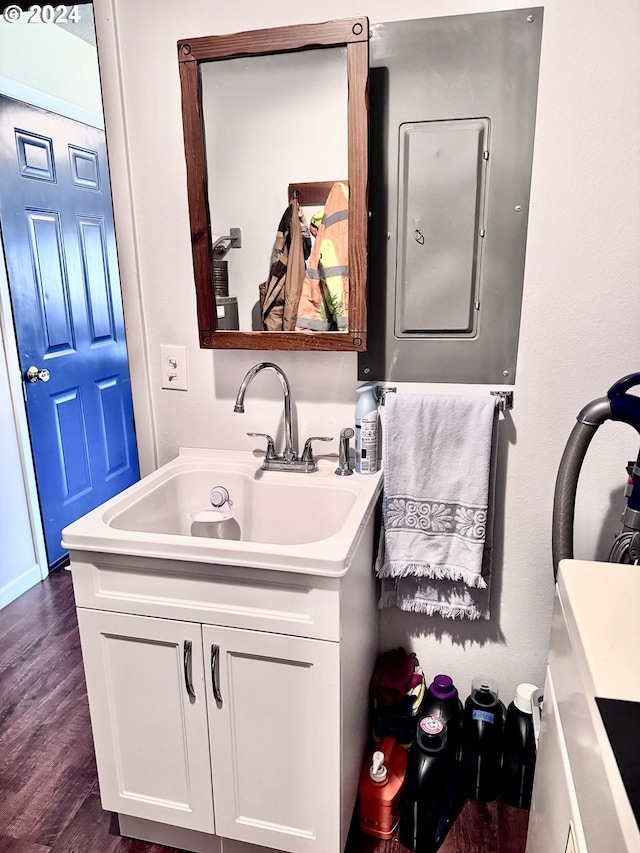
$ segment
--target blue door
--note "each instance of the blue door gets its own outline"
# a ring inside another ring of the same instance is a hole
[[[67,558],[60,542],[62,528],[139,479],[139,475],[105,140],[103,131],[0,95],[0,225],[25,392],[26,406],[49,564],[52,569]]]

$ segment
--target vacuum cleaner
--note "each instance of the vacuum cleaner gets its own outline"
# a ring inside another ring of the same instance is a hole
[[[640,373],[634,373],[621,378],[609,390],[606,396],[594,400],[585,406],[577,416],[577,422],[568,439],[561,461],[557,477],[554,497],[552,539],[554,577],[556,579],[560,560],[573,558],[573,537],[576,493],[580,471],[589,445],[599,426],[607,420],[619,421],[629,424],[640,434],[640,398],[627,392],[640,384]],[[625,494],[627,502],[622,518],[622,528],[616,536],[607,562],[637,564],[640,560],[640,452],[636,462],[630,462],[627,469],[630,480]]]

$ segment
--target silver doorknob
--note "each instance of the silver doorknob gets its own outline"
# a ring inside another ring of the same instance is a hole
[[[36,366],[32,365],[25,371],[25,380],[31,383],[35,383],[39,380],[43,382],[48,382],[50,378],[50,372],[45,368],[38,369]]]

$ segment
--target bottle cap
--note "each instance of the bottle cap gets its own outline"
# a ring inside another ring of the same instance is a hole
[[[370,777],[373,781],[381,783],[386,780],[388,773],[387,767],[384,764],[384,753],[381,751],[375,751],[372,756],[372,762],[369,773]]]
[[[429,692],[434,698],[445,701],[458,697],[458,692],[453,683],[452,679],[448,675],[440,674],[434,677],[433,681],[429,687]]]
[[[419,724],[419,728],[428,735],[438,735],[442,733],[444,729],[444,723],[442,719],[438,717],[429,715],[420,719]]]
[[[435,754],[443,751],[446,747],[447,739],[445,722],[439,717],[428,715],[420,718],[416,732],[416,744],[418,749],[422,752],[428,754]]]
[[[474,678],[472,682],[472,699],[479,705],[484,706],[488,706],[496,704],[498,700],[499,692],[498,684],[494,679],[482,676]]]
[[[523,713],[532,714],[531,700],[531,696],[534,691],[538,689],[536,685],[529,683],[522,683],[517,686],[514,701],[515,706]]]

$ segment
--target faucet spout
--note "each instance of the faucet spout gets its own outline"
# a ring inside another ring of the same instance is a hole
[[[270,362],[263,362],[256,365],[249,370],[240,384],[234,407],[234,413],[244,413],[244,399],[247,388],[257,374],[265,370],[270,370],[276,373],[283,389],[284,401],[284,415],[285,447],[283,453],[283,459],[289,463],[297,458],[293,444],[292,423],[291,390],[287,376],[279,366]]]

